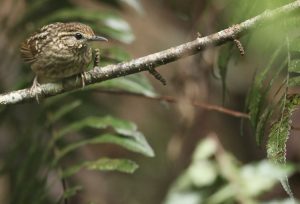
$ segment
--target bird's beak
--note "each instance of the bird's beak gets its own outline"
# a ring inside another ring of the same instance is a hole
[[[105,42],[109,41],[105,38],[101,36],[93,36],[87,40],[90,41],[107,41]]]

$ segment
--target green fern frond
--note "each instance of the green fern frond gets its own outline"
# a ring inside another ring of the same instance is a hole
[[[278,121],[275,122],[272,126],[270,130],[269,139],[267,145],[267,153],[269,160],[276,164],[281,165],[285,165],[286,163],[286,144],[289,137],[291,126],[291,117],[296,108],[300,105],[300,95],[293,95],[288,97],[283,103],[284,103],[284,107],[281,116]],[[293,194],[289,185],[289,184],[288,180],[286,175],[285,177],[280,179],[282,185],[285,190],[291,198],[293,198]]]
[[[286,160],[286,144],[289,134],[291,127],[291,117],[296,108],[300,105],[300,95],[291,95],[293,96],[289,96],[285,103],[283,111],[279,120],[274,123],[271,127],[267,146],[267,150],[268,158],[272,161],[277,164],[285,164]]]
[[[281,50],[281,45],[272,55],[265,69],[264,69],[256,75],[255,79],[251,88],[249,94],[247,98],[246,106],[249,108],[250,120],[253,126],[256,127],[259,121],[260,116],[262,113],[263,107],[266,97],[269,92],[269,88],[265,89],[265,83],[264,83],[267,79],[269,73],[275,70],[271,69],[273,68],[274,61],[277,59],[280,54]],[[269,87],[271,87],[272,84],[270,80],[268,88]],[[279,73],[275,74],[278,76]]]
[[[62,171],[62,178],[66,178],[71,176],[73,175],[82,169],[94,170],[107,171],[117,171],[127,173],[133,173],[138,167],[138,165],[134,162],[130,160],[124,159],[116,159],[104,158],[100,158],[100,159],[93,161],[85,161],[76,165],[74,165]]]

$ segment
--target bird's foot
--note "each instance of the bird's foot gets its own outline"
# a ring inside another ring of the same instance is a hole
[[[94,55],[93,68],[100,66],[99,65],[100,59],[100,50],[98,49],[94,49]],[[85,87],[87,78],[87,73],[83,71],[80,74],[81,81],[82,87],[83,88]],[[76,77],[76,81],[77,83],[77,79]]]
[[[86,71],[85,73],[84,71],[80,73],[81,80],[82,86],[82,88],[84,88],[86,84],[87,83],[85,83],[87,78]]]
[[[38,77],[36,75],[33,82],[33,83],[30,89],[30,94],[31,96],[35,96],[37,102],[39,105],[40,100],[39,99],[39,92],[41,92],[41,90],[40,85],[38,81]]]

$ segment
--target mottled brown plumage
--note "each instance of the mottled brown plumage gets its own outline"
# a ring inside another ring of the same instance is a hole
[[[31,68],[36,75],[33,86],[34,88],[37,84],[38,79],[43,78],[51,80],[57,80],[72,76],[77,74],[84,73],[85,70],[92,61],[92,51],[89,42],[102,40],[107,41],[105,38],[95,35],[92,29],[88,26],[84,24],[75,22],[69,23],[59,23],[59,22],[44,26],[21,44],[21,48],[20,49],[22,58],[31,65]]]

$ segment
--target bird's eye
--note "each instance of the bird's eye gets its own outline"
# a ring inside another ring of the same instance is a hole
[[[83,38],[83,35],[80,33],[76,33],[75,36],[76,39],[79,40]]]

